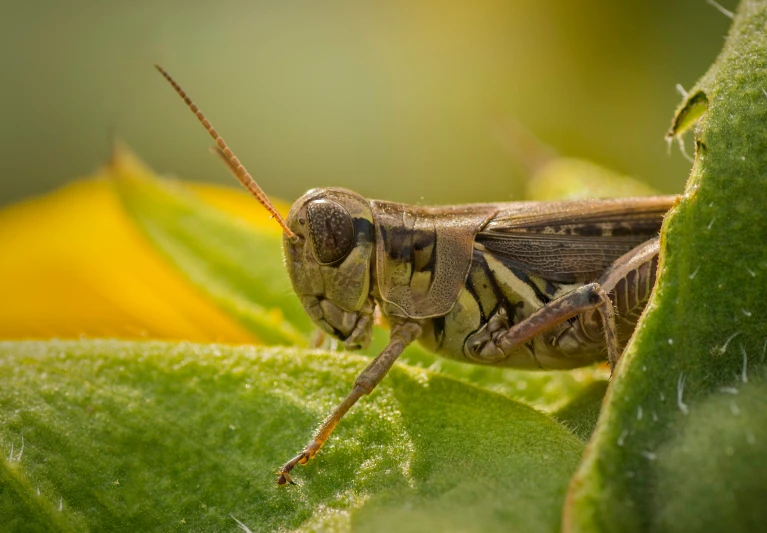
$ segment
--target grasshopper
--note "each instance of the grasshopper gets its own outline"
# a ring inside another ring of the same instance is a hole
[[[649,298],[656,279],[661,223],[677,196],[664,196],[560,202],[513,202],[427,207],[372,200],[342,188],[312,189],[295,202],[284,220],[215,129],[167,72],[156,66],[215,140],[215,150],[238,180],[257,198],[282,228],[285,263],[294,289],[307,313],[319,328],[342,341],[346,350],[368,346],[377,308],[392,327],[388,345],[358,376],[350,393],[324,421],[308,445],[280,468],[277,484],[293,483],[290,474],[294,467],[313,459],[346,413],[363,396],[371,393],[407,346],[416,340],[436,354],[469,363],[526,369],[571,369],[606,359],[613,369]]]

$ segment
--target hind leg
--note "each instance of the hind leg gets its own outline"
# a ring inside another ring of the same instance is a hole
[[[497,361],[509,356],[514,350],[550,329],[588,311],[596,311],[603,324],[605,341],[611,366],[617,361],[619,355],[615,327],[613,304],[605,290],[597,283],[592,283],[580,287],[546,304],[521,321],[507,328],[496,327],[502,318],[501,313],[488,321],[488,326],[468,338],[464,347],[469,357],[476,360]]]
[[[568,343],[575,347],[593,342],[603,335],[609,362],[613,371],[621,354],[616,329],[616,308],[625,314],[624,322],[633,329],[638,319],[639,313],[646,303],[655,281],[659,249],[659,238],[654,238],[640,245],[615,261],[596,282],[584,285],[546,304],[516,324],[509,327],[507,318],[502,310],[490,318],[487,325],[467,339],[463,349],[470,358],[490,363],[502,360],[516,349],[549,330],[573,318],[578,317],[570,328],[548,341],[554,346]]]

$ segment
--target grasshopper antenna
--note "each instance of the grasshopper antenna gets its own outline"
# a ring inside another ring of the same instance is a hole
[[[288,238],[294,242],[298,240],[298,236],[290,230],[285,220],[276,209],[263,191],[244,167],[212,125],[179,85],[163,68],[156,64],[155,68],[162,74],[184,101],[216,143],[216,153],[221,156],[229,169],[246,189],[266,208],[281,227]]]

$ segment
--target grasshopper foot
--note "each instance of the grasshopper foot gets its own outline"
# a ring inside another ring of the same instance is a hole
[[[299,454],[281,467],[277,480],[277,484],[281,486],[287,484],[295,485],[291,478],[290,473],[297,464],[306,464],[311,457],[310,451],[304,450]]]
[[[287,472],[280,472],[280,474],[277,480],[277,484],[280,486],[284,485],[288,483],[292,485],[296,485],[296,484],[291,478],[289,473]]]

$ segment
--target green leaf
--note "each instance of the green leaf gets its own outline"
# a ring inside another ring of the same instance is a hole
[[[608,384],[606,380],[596,381],[585,387],[566,404],[553,413],[554,419],[566,426],[577,436],[586,442],[589,440],[596,426]]]
[[[268,231],[257,231],[207,205],[178,184],[122,171],[116,166],[118,174],[114,184],[127,210],[155,244],[198,288],[206,293],[223,308],[266,343],[306,345],[306,332],[311,331],[310,321],[293,291],[282,263],[280,236]]]
[[[679,135],[698,117],[695,133],[696,159],[686,193],[667,219],[663,233],[660,278],[647,312],[619,367],[588,452],[571,486],[565,517],[567,531],[761,531],[767,521],[767,430],[765,338],[767,334],[767,246],[767,218],[764,210],[767,205],[767,71],[764,64],[767,57],[767,1],[742,1],[720,57],[681,106],[670,135]]]
[[[281,348],[238,348],[210,345],[102,341],[50,342],[0,343],[0,524],[14,531],[153,530],[236,531],[238,520],[254,531],[383,531],[396,530],[487,531],[557,531],[566,486],[585,446],[550,418],[504,397],[430,372],[397,365],[370,398],[361,400],[313,462],[295,472],[298,486],[277,487],[275,469],[307,442],[312,429],[347,391],[366,360],[362,358]]]

